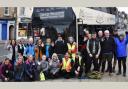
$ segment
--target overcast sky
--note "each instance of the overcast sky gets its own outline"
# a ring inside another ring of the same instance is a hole
[[[117,7],[119,11],[123,11],[128,14],[128,7]]]

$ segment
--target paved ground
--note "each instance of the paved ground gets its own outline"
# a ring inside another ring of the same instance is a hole
[[[5,57],[9,52],[8,51],[4,49],[4,44],[0,44],[0,62],[4,57],[5,59]]]
[[[114,75],[110,77],[108,74],[109,73],[106,73],[104,74],[102,79],[98,80],[92,79],[59,79],[51,80],[47,80],[47,82],[128,82],[128,67],[127,69],[127,77],[123,77],[122,75],[117,76],[116,74],[112,74]],[[8,54],[8,51],[4,49],[4,45],[1,45],[0,43],[0,59],[1,61],[4,57],[4,56]],[[116,67],[116,73],[117,71],[117,65]],[[128,66],[128,63],[127,64]]]

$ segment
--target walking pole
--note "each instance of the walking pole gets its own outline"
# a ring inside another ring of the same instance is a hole
[[[76,21],[76,36],[77,48],[77,54],[78,52],[78,27],[77,18]]]

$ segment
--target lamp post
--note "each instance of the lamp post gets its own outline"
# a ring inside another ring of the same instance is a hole
[[[78,51],[78,46],[79,46],[78,41],[79,37],[78,39],[78,26],[79,24],[77,23],[82,22],[82,30],[83,28],[83,19],[81,18],[77,18],[76,21],[76,36],[77,48],[77,53]]]

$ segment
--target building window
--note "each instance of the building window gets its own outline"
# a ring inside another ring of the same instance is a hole
[[[9,16],[9,7],[5,7],[4,10],[4,14],[5,16]]]
[[[20,15],[23,16],[25,15],[25,7],[21,7],[20,10]]]

